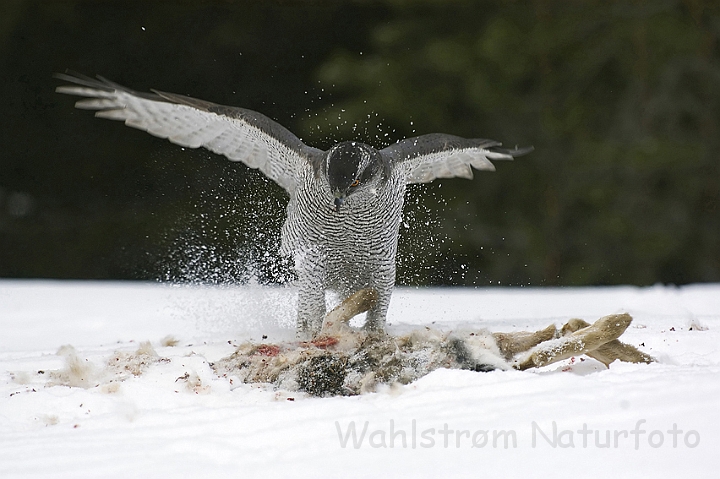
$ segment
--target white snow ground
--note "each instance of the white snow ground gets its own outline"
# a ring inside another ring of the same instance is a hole
[[[661,359],[656,365],[614,364],[608,370],[592,359],[568,361],[539,370],[481,373],[441,369],[410,385],[358,397],[310,398],[261,386],[237,384],[214,376],[208,363],[231,353],[240,340],[268,335],[267,342],[292,338],[292,291],[259,287],[216,288],[176,287],[156,284],[3,280],[0,289],[0,477],[130,478],[135,477],[518,477],[718,477],[720,440],[720,284],[682,287],[557,289],[397,289],[388,318],[396,330],[438,321],[435,326],[467,326],[502,331],[536,329],[574,317],[592,321],[605,314],[627,311],[636,319],[622,339]],[[107,382],[107,361],[118,352],[132,353],[147,339],[163,360],[112,388]],[[82,363],[94,369],[101,386],[87,388],[50,385],[53,370],[63,370],[67,359],[56,354],[62,345],[73,345]],[[160,344],[170,334],[180,342],[174,348]],[[354,424],[358,443],[345,435]]]

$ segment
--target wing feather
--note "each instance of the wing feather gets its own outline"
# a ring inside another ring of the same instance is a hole
[[[96,111],[96,117],[122,121],[128,126],[139,129],[184,147],[193,148],[204,147],[233,161],[240,161],[252,168],[257,168],[289,192],[294,190],[299,170],[308,164],[315,165],[323,154],[321,150],[307,146],[286,128],[261,114],[250,110],[220,105],[205,101],[165,92],[144,93],[136,92],[100,77],[96,79],[77,74],[57,74],[56,77],[73,84],[59,86],[55,91],[86,98],[75,103],[77,108]]]
[[[394,166],[404,168],[406,173],[406,183],[420,183],[429,182],[438,178],[460,177],[470,179],[474,178],[472,169],[494,171],[495,167],[490,160],[509,160],[532,151],[533,147],[512,150],[500,149],[501,143],[492,140],[480,139],[468,139],[446,134],[429,134],[403,140],[382,150],[381,153],[385,155]]]

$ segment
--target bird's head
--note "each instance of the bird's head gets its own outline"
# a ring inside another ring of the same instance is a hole
[[[379,182],[383,177],[384,169],[383,158],[379,151],[368,145],[353,141],[348,141],[337,144],[326,153],[325,172],[334,200],[335,212],[339,211],[346,198],[352,195],[363,193],[373,193]]]

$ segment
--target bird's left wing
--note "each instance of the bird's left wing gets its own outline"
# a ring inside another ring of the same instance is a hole
[[[304,163],[315,165],[323,154],[321,150],[307,146],[296,136],[280,124],[261,114],[247,109],[225,106],[185,96],[155,90],[151,93],[136,92],[100,77],[96,79],[77,74],[55,74],[57,78],[73,83],[57,87],[56,92],[89,98],[77,102],[76,107],[82,109],[97,110],[94,116],[122,121],[129,126],[143,130],[182,146],[192,148],[204,147],[233,161],[240,161],[252,168],[257,168],[289,192],[294,190],[299,173]]]
[[[385,148],[381,151],[394,167],[404,168],[406,175],[406,183],[420,183],[429,182],[437,178],[461,177],[471,179],[473,175],[472,169],[494,171],[495,167],[490,160],[509,160],[532,151],[533,147],[509,150],[500,148],[501,143],[492,140],[480,139],[468,139],[446,134],[429,134],[403,140]]]

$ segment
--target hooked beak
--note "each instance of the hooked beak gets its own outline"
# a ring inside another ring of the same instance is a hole
[[[335,208],[335,212],[339,212],[341,207],[345,200],[345,198],[343,197],[336,197],[334,201]]]

